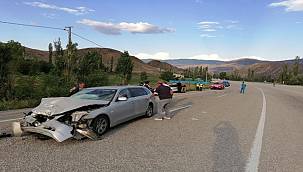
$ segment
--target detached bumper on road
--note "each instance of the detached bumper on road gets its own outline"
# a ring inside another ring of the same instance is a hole
[[[43,125],[36,127],[31,126],[29,127],[21,127],[21,128],[23,132],[27,132],[36,133],[48,136],[54,139],[59,142],[62,142],[72,137],[73,137],[72,132],[73,128],[72,127],[61,123],[55,120],[51,120],[44,123],[43,124]]]

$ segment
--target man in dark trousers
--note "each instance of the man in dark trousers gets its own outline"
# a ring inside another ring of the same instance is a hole
[[[150,85],[149,86],[150,82],[151,81],[145,81],[143,85],[143,86],[147,88],[152,92],[154,92],[154,91]]]
[[[158,113],[156,118],[154,119],[156,120],[171,119],[171,116],[168,107],[171,102],[173,94],[173,92],[169,85],[160,81],[158,81],[158,86],[155,90],[155,94],[157,94],[159,98],[158,103]]]

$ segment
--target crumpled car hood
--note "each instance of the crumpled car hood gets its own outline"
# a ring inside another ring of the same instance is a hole
[[[80,99],[69,97],[57,97],[55,98],[42,98],[40,105],[32,110],[33,113],[38,114],[42,114],[44,115],[51,116],[59,114],[83,107],[85,106],[96,105],[105,105],[109,103],[109,101],[95,100]]]

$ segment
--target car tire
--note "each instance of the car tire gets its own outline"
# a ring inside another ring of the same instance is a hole
[[[108,117],[104,115],[101,115],[97,117],[93,120],[92,124],[92,128],[95,133],[100,136],[106,132],[109,128],[109,121]]]
[[[148,119],[149,118],[153,116],[153,105],[151,104],[150,103],[145,113],[145,115]]]

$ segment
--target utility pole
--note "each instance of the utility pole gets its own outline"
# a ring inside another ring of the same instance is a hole
[[[68,42],[69,40],[68,44],[71,45],[72,44],[72,40],[71,36],[72,32],[72,26],[69,26],[65,27],[64,31],[65,29],[68,33]]]
[[[71,51],[72,45],[72,37],[71,39],[72,31],[72,26],[68,26],[63,30],[66,30],[68,33],[68,38],[67,53],[67,76],[70,77],[71,73],[71,57],[72,51],[71,53],[72,49]]]

